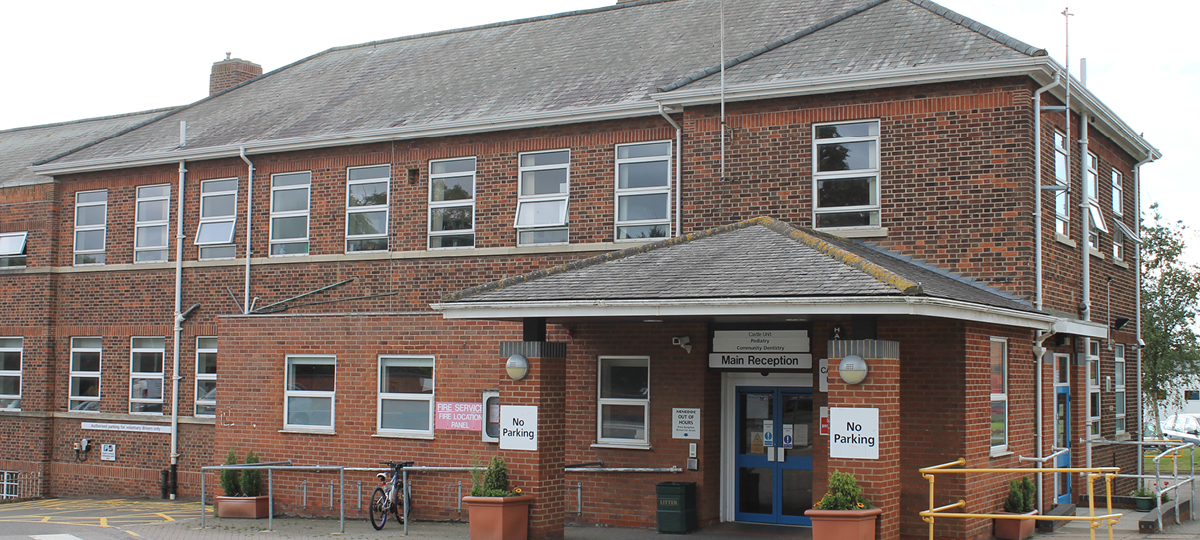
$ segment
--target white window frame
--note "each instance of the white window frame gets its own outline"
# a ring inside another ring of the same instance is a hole
[[[390,194],[391,164],[381,164],[371,166],[353,167],[347,168],[346,208],[346,219],[345,230],[346,234],[345,251],[349,253],[372,252],[385,252],[389,250],[390,212]],[[351,206],[350,192],[352,186],[382,183],[385,187],[385,200],[383,204],[375,205]],[[377,213],[382,211],[384,216],[382,233],[351,235],[350,230],[350,224],[351,216],[355,214]],[[384,242],[384,248],[380,250],[351,249],[352,242],[363,240],[377,240],[381,238]],[[352,180],[353,170],[382,169],[387,171],[385,176]]]
[[[555,232],[560,231],[569,234],[569,229],[567,221],[571,180],[570,170],[571,160],[570,148],[544,151],[522,153],[518,154],[518,200],[514,220],[514,227],[517,231],[517,246],[538,245],[558,245],[570,243],[569,241],[559,242],[548,242],[522,241],[527,236],[531,236],[539,232]],[[524,190],[526,173],[539,171],[559,169],[565,170],[564,190],[558,193],[525,195]],[[557,220],[553,222],[523,225],[520,221],[523,206],[529,206],[557,201],[561,206]],[[525,156],[532,156],[542,154],[563,153],[567,155],[567,163],[535,166],[524,166]]]
[[[217,355],[217,361],[219,362],[218,348],[202,346],[202,341],[213,340],[215,343],[217,336],[198,336],[196,339],[196,360],[195,367],[196,373],[194,389],[194,402],[193,415],[197,417],[215,417],[215,408],[217,404],[216,399],[201,399],[201,383],[211,381],[215,390],[216,389],[217,373],[204,373],[200,371],[200,356],[203,354],[210,354]],[[210,406],[214,407],[214,414],[202,414],[198,412],[202,406]]]
[[[1120,227],[1118,226],[1113,228],[1112,235],[1112,256],[1114,260],[1124,260],[1124,254],[1125,236]]]
[[[106,240],[108,193],[106,189],[76,192],[75,196],[76,200],[75,206],[73,248],[73,260],[75,266],[94,265],[102,265],[106,263]],[[102,206],[104,210],[104,219],[100,224],[88,225],[79,225],[79,211],[81,207]],[[81,250],[79,246],[80,233],[85,233],[91,231],[101,231],[101,248],[95,249]],[[79,202],[80,195],[104,193],[104,201]],[[93,257],[96,259],[89,261],[79,262],[81,258]]]
[[[68,409],[72,412],[86,412],[99,413],[101,397],[103,396],[103,383],[101,375],[103,367],[103,354],[102,337],[71,337],[71,357],[69,361],[69,379],[68,386],[69,402]],[[99,354],[96,371],[90,371],[76,370],[75,353],[93,353]],[[96,379],[97,396],[90,396],[74,395],[72,390],[75,379]],[[81,344],[83,340],[95,340],[100,342],[101,347],[89,347],[77,345],[77,341]],[[76,408],[76,403],[83,407],[92,407],[90,408]]]
[[[1000,344],[1002,357],[1001,361],[1003,369],[1003,393],[990,392],[988,420],[989,430],[990,454],[1006,453],[1008,449],[1010,417],[1008,390],[1009,384],[1008,339],[999,337],[991,337],[989,341],[989,380],[991,371],[992,357],[992,351],[995,344]],[[1003,403],[1004,409],[1004,439],[1002,444],[994,444],[991,440],[992,435],[990,427],[993,421],[991,411],[999,401]]]
[[[149,415],[163,415],[162,406],[166,390],[163,384],[165,380],[163,371],[165,367],[166,338],[157,336],[137,336],[131,338],[130,357],[129,410],[130,414]],[[139,353],[159,354],[159,371],[134,371],[137,367],[136,356]],[[151,381],[158,381],[159,393],[159,398],[134,396],[135,383],[140,380]],[[160,405],[160,411],[134,411],[135,404]],[[139,347],[138,340],[152,341],[158,339],[162,345],[158,347],[146,346],[146,342]]]
[[[286,355],[285,360],[283,421],[285,430],[333,433],[336,423],[336,408],[337,364],[335,355]],[[334,366],[334,391],[302,390],[291,390],[292,365],[296,361],[303,361],[309,364]],[[305,398],[328,399],[330,404],[330,417],[329,425],[297,424],[290,423],[290,403],[292,398]]]
[[[597,366],[597,407],[596,411],[597,431],[597,444],[604,446],[617,446],[641,448],[648,448],[650,444],[650,403],[651,397],[650,356],[599,356]],[[641,364],[646,370],[647,391],[645,399],[633,398],[602,398],[604,383],[604,364],[611,361],[620,365],[635,366]],[[609,405],[618,406],[642,406],[644,411],[642,437],[626,438],[603,438],[603,428],[604,408]]]
[[[1101,364],[1099,340],[1085,339],[1086,386],[1087,392],[1087,435],[1089,439],[1101,437],[1102,401],[1100,381]]]
[[[447,159],[429,160],[429,182],[427,220],[427,248],[433,250],[466,249],[473,249],[476,245],[476,200],[478,184],[478,159],[472,156]],[[470,175],[472,183],[471,197],[467,199],[459,199],[434,201],[434,189],[435,181],[442,178],[449,178],[458,177]],[[456,208],[469,207],[471,212],[471,229],[434,230],[433,217],[435,210]],[[440,173],[433,173],[434,164],[470,160],[472,164],[471,171]],[[434,237],[456,236],[471,236],[471,246],[433,246]]]
[[[154,263],[169,262],[170,258],[169,251],[170,238],[171,184],[159,184],[160,185],[137,186],[136,191],[135,208],[134,263]],[[141,212],[142,203],[162,202],[165,212],[163,218],[154,220],[143,219]],[[150,229],[163,227],[162,243],[142,246],[138,244],[141,231],[145,229]],[[143,190],[158,189],[166,189],[166,195],[149,195],[143,196]],[[141,259],[142,255],[157,252],[160,258],[145,260]]]
[[[1114,167],[1111,169],[1112,193],[1112,210],[1115,216],[1121,216],[1124,214],[1123,209],[1124,201],[1123,174]]]
[[[377,433],[383,435],[422,438],[432,438],[434,434],[435,420],[436,364],[434,356],[426,355],[380,355],[378,359],[377,386]],[[387,428],[383,427],[383,414],[385,401],[400,401],[425,402],[428,408],[427,429],[421,430]],[[385,367],[390,365],[397,366],[430,367],[431,371],[430,381],[433,386],[428,394],[424,393],[396,393],[386,392]]]
[[[304,256],[310,254],[311,220],[310,216],[312,197],[311,189],[312,185],[312,171],[297,171],[295,172],[273,174],[271,179],[270,222],[269,240],[270,246],[270,257]],[[304,209],[300,210],[277,211],[275,208],[277,192],[305,190],[307,203]],[[295,237],[279,239],[275,237],[277,220],[300,217],[305,218],[305,235],[301,237]],[[276,180],[282,177],[308,175],[308,183],[276,186]],[[304,248],[302,253],[277,253],[275,248],[303,244]]]
[[[237,184],[240,180],[235,177],[201,181],[199,219],[194,245],[199,246],[198,258],[202,260],[231,259],[236,257],[236,246],[233,242],[237,226],[238,192]],[[233,206],[231,214],[205,217],[206,204],[210,198],[224,197],[233,196]],[[225,223],[229,223],[229,233],[227,237],[221,240],[207,241],[201,241],[201,233],[205,226],[215,226]],[[231,181],[236,182],[233,190],[206,191],[206,187],[220,182],[228,182]],[[228,255],[215,253],[219,251],[229,251]]]
[[[0,234],[0,268],[22,267],[26,266],[27,248],[27,244],[28,232],[17,232]]]
[[[1090,152],[1085,154],[1086,158],[1085,173],[1085,180],[1087,184],[1087,200],[1090,219],[1090,229],[1088,239],[1091,249],[1100,251],[1100,233],[1109,233],[1099,203],[1099,160],[1096,154]]]
[[[1126,413],[1127,405],[1126,401],[1125,344],[1114,344],[1113,350],[1114,352],[1114,422],[1116,434],[1122,434],[1126,432]]]
[[[1055,184],[1061,188],[1055,192],[1055,201],[1056,233],[1061,236],[1070,238],[1070,181],[1068,177],[1069,165],[1069,155],[1067,147],[1066,135],[1056,129],[1053,133],[1054,167]]]
[[[881,140],[882,126],[879,119],[862,119],[860,120],[819,123],[812,124],[811,140],[812,168],[812,227],[824,230],[872,230],[881,228],[881,194],[882,190],[881,161]],[[836,171],[819,171],[820,149],[821,144],[833,144],[834,141],[841,143],[874,142],[874,155],[872,159],[875,166],[871,168]],[[862,205],[830,207],[822,209],[820,205],[820,183],[824,181],[859,177],[874,177],[872,192],[870,196],[874,203]],[[823,127],[854,124],[874,124],[876,135],[819,139],[818,130]],[[873,214],[867,225],[839,226],[819,226],[821,214],[831,214],[852,213],[863,212]]]
[[[19,336],[12,337],[0,337],[0,353],[18,353],[18,359],[17,370],[4,370],[2,364],[0,364],[0,377],[17,377],[17,394],[0,394],[0,402],[8,402],[4,404],[0,404],[0,410],[18,411],[21,410],[21,401],[23,378],[22,379],[23,367],[23,337]],[[9,343],[13,341],[16,341],[14,348],[14,343]],[[15,400],[10,403],[9,400]]]
[[[614,170],[614,238],[616,242],[644,242],[673,237],[673,179],[671,174],[674,169],[674,149],[670,140],[659,140],[615,145],[614,150],[615,165]],[[666,183],[662,186],[631,188],[620,188],[620,171],[623,164],[654,162],[666,162]],[[643,220],[620,220],[621,198],[629,197],[660,194],[666,195],[666,212],[664,218]],[[634,158],[620,158],[620,150],[624,147],[653,145],[665,144],[667,148],[666,154]],[[642,238],[622,238],[622,229],[626,227],[663,226],[664,235]]]

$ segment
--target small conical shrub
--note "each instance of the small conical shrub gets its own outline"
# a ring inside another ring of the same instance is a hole
[[[485,496],[494,497],[503,497],[509,495],[509,481],[507,467],[505,461],[500,456],[494,456],[489,464],[484,477],[483,491]]]
[[[256,497],[260,495],[262,490],[261,470],[244,470],[240,480],[241,490],[244,496],[249,497]],[[260,459],[254,451],[248,451],[245,462],[247,464],[259,463]]]
[[[234,497],[239,496],[241,492],[241,488],[239,480],[239,471],[235,470],[222,470],[219,475],[221,487],[226,496]],[[224,463],[226,465],[233,465],[237,464],[237,459],[236,450],[231,447],[226,456]]]

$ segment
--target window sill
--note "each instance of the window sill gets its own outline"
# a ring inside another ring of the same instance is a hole
[[[1002,458],[1011,456],[1015,453],[1007,449],[996,449],[989,452],[989,457],[993,459]]]
[[[884,227],[864,227],[860,228],[854,228],[838,229],[834,228],[816,229],[821,232],[844,238],[866,238],[887,237],[888,233],[888,228]]]
[[[336,431],[329,429],[312,429],[290,428],[286,428],[278,430],[279,433],[288,434],[322,435],[337,435]]]
[[[372,437],[383,438],[407,439],[428,440],[435,440],[434,434],[406,434],[382,432],[377,432],[371,435]]]
[[[1073,248],[1077,247],[1076,243],[1068,237],[1062,235],[1055,232],[1055,240],[1060,243],[1067,245]]]
[[[1103,252],[1093,248],[1089,248],[1089,254],[1093,257],[1098,258],[1102,260],[1106,258]]]
[[[593,443],[590,448],[622,449],[623,450],[652,450],[652,447],[648,444],[628,444],[606,443]]]
[[[1112,261],[1114,265],[1125,269],[1129,269],[1130,268],[1129,264],[1120,259],[1113,259],[1113,261]]]
[[[1126,441],[1132,439],[1132,435],[1127,432],[1123,432],[1115,435],[1113,440],[1120,441]]]

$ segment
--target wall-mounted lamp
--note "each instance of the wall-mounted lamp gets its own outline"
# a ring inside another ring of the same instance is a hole
[[[839,364],[838,369],[840,377],[845,383],[853,385],[861,383],[866,378],[868,371],[868,366],[864,359],[857,355],[846,355]]]
[[[529,361],[525,356],[518,354],[514,354],[508,358],[505,365],[505,369],[509,377],[514,380],[521,380],[529,373]]]

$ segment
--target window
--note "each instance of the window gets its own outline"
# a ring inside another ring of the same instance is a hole
[[[648,357],[601,357],[599,361],[598,420],[598,442],[602,444],[612,444],[642,446],[648,446],[649,382]]]
[[[619,241],[669,237],[671,228],[670,197],[671,141],[618,145],[616,149],[616,224],[615,238]]]
[[[233,243],[236,221],[238,189],[238,178],[201,181],[200,212],[199,224],[194,244],[199,246],[199,259],[228,259],[236,257],[236,247]]]
[[[388,223],[390,164],[377,166],[348,168],[346,239],[346,252],[381,251],[388,251]]]
[[[198,337],[196,349],[196,379],[194,416],[215,416],[216,402],[218,341],[216,337]]]
[[[165,342],[164,338],[136,337],[132,339],[131,355],[130,414],[161,414],[163,410],[163,362],[165,350]]]
[[[0,471],[0,495],[0,499],[14,499],[19,497],[19,471]]]
[[[1099,204],[1098,157],[1092,153],[1087,153],[1085,157],[1087,192],[1090,230],[1088,240],[1091,248],[1098,251],[1100,247],[1100,232],[1108,232]]]
[[[162,262],[168,260],[168,243],[170,207],[170,185],[137,187],[135,227],[135,262]]]
[[[11,338],[0,338],[0,410],[21,410],[21,384],[22,372],[23,338],[15,337]]]
[[[285,428],[327,431],[333,429],[336,360],[334,356],[288,356],[287,361],[287,375],[285,391]]]
[[[1200,401],[1200,390],[1185,390],[1184,392],[1185,400],[1188,401]]]
[[[1056,231],[1058,235],[1069,237],[1070,231],[1070,200],[1068,172],[1068,149],[1065,135],[1056,131],[1054,135],[1055,165],[1055,182],[1061,189],[1055,192]]]
[[[107,190],[76,193],[74,252],[74,265],[105,264],[106,221],[107,215]]]
[[[880,226],[880,171],[879,167],[880,143],[880,125],[878,120],[852,123],[814,125],[813,155],[814,159],[814,192],[816,196],[816,205],[814,211],[814,226],[818,228],[875,227]]]
[[[100,374],[102,355],[102,338],[71,338],[71,355],[69,399],[69,409],[73,411],[82,411],[99,412],[100,398]]]
[[[1100,370],[1100,344],[1098,340],[1087,339],[1087,346],[1088,353],[1086,358],[1087,368],[1088,416],[1087,424],[1088,428],[1087,434],[1089,438],[1100,438],[1101,417]]]
[[[1112,256],[1114,260],[1122,260],[1124,257],[1124,250],[1125,236],[1122,231],[1122,227],[1117,226],[1112,230]]]
[[[517,230],[517,242],[519,246],[539,244],[564,244],[568,242],[567,214],[568,205],[570,150],[520,154],[519,159],[519,194],[514,226]]]
[[[1118,171],[1114,167],[1111,172],[1112,186],[1112,210],[1114,214],[1118,216],[1123,215],[1123,201],[1124,203],[1123,179],[1122,174]]]
[[[12,233],[0,234],[0,268],[7,267],[19,267],[26,266],[26,250],[27,232]]]
[[[305,255],[309,253],[309,209],[311,172],[272,175],[270,239],[270,256]]]
[[[1007,383],[1007,340],[993,337],[990,343],[990,377],[991,381],[990,414],[991,452],[1003,452],[1007,450],[1007,426],[1008,414]]]
[[[1120,434],[1126,431],[1125,423],[1126,407],[1125,398],[1126,394],[1125,389],[1125,345],[1117,343],[1114,347],[1114,396],[1115,400],[1114,413],[1114,424],[1116,433]]]
[[[433,436],[434,359],[430,357],[392,356],[381,356],[380,360],[378,406],[378,432],[386,434],[394,434],[428,436]]]
[[[429,248],[473,247],[475,243],[474,224],[474,212],[476,168],[476,159],[470,158],[435,161],[430,161],[429,228]]]

